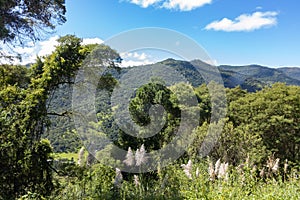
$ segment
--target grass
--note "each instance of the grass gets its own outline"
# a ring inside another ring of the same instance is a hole
[[[280,199],[300,199],[300,181],[297,176],[291,174],[287,175],[288,179],[284,181],[279,173],[269,177],[261,178],[255,175],[251,171],[246,168],[242,171],[231,165],[228,171],[228,178],[215,178],[213,181],[208,171],[208,167],[206,163],[196,163],[189,169],[192,176],[187,176],[182,167],[177,164],[171,165],[158,172],[145,174],[137,174],[140,184],[136,185],[134,181],[134,174],[123,174],[124,178],[119,185],[115,185],[116,174],[114,169],[100,164],[96,164],[90,167],[83,166],[74,168],[77,172],[77,176],[67,177],[60,177],[60,189],[56,191],[56,195],[51,196],[50,199],[131,199],[135,200],[142,199],[230,199],[263,199],[267,200]],[[59,154],[60,158],[71,158],[75,154]]]

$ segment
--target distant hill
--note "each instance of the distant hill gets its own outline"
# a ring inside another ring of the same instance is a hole
[[[249,86],[258,86],[258,89],[262,87],[263,86],[270,85],[276,82],[283,82],[287,84],[288,85],[299,85],[300,83],[300,68],[270,68],[258,65],[238,66],[234,66],[223,65],[219,66],[220,71],[224,73],[228,72],[232,72],[230,76],[235,78],[239,77],[238,80],[242,82],[238,83],[238,85],[240,85],[246,89],[250,91],[255,91],[255,89],[250,87],[249,89]],[[299,75],[291,73],[291,71],[297,71]],[[256,84],[261,84],[259,85]]]
[[[238,66],[222,65],[217,67],[221,74],[225,87],[232,88],[240,85],[243,89],[247,89],[249,92],[253,92],[262,88],[265,86],[271,85],[276,82],[283,82],[289,85],[300,85],[300,68],[269,68],[264,66],[256,65]],[[184,61],[180,61],[172,59],[168,59],[159,63],[173,67],[181,74],[185,76],[188,81],[194,86],[198,86],[205,82],[202,77],[199,73],[194,66],[200,66],[200,70],[208,70],[212,66],[208,64],[199,60],[194,60],[190,62]]]
[[[242,86],[240,87],[247,90],[250,92],[254,92],[261,89],[266,86],[269,86],[277,82],[285,83],[288,85],[296,85],[300,86],[300,68],[294,67],[270,68],[265,66],[255,65],[238,66],[224,65],[217,66],[218,71],[213,70],[212,66],[200,60],[196,60],[188,61],[177,60],[169,58],[163,61],[153,64],[140,66],[136,66],[127,68],[108,68],[106,71],[107,74],[111,74],[114,78],[119,79],[131,69],[142,68],[146,73],[150,70],[146,68],[151,68],[151,70],[155,70],[157,68],[165,66],[172,68],[185,78],[191,85],[195,87],[199,86],[205,82],[201,74],[209,75],[208,80],[213,80],[220,74],[223,80],[224,86],[228,88],[233,88],[237,86]],[[164,73],[160,75],[164,78]]]
[[[224,83],[224,87],[233,88],[238,86],[251,92],[262,89],[265,86],[271,85],[276,82],[284,82],[289,85],[296,85],[300,86],[300,68],[270,68],[258,65],[238,66],[220,65],[218,68]],[[195,87],[199,86],[205,82],[201,74],[203,72],[213,78],[218,74],[212,70],[212,66],[199,60],[194,60],[189,62],[171,59],[167,59],[158,63],[150,65],[132,67],[130,68],[109,68],[106,73],[112,75],[115,79],[119,79],[131,69],[140,67],[144,67],[146,72],[149,67],[153,70],[157,67],[162,67],[164,65],[174,69],[186,79],[189,83]],[[44,136],[50,140],[54,148],[54,152],[66,152],[70,151],[72,152],[76,151],[81,144],[79,138],[72,130],[75,129],[72,118],[51,116],[53,117],[50,118],[52,125]],[[50,105],[49,106],[49,111],[60,113],[71,109],[72,99],[72,87],[70,86],[64,85],[57,90],[54,95]],[[101,105],[101,95],[98,95],[97,102]],[[200,73],[195,67],[195,65],[202,72]]]
[[[282,72],[289,77],[294,78],[292,79],[300,80],[300,68],[294,67],[285,67],[281,68],[278,68],[278,70]]]

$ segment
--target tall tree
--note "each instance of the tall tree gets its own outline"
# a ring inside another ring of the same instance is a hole
[[[43,61],[39,60],[31,69],[31,76],[26,86],[21,87],[21,84],[17,83],[18,79],[12,81],[8,70],[0,70],[7,81],[0,86],[0,167],[0,199],[13,199],[27,191],[37,192],[43,195],[48,195],[52,188],[52,174],[47,160],[50,156],[51,148],[49,143],[41,139],[41,135],[44,131],[48,123],[48,114],[63,115],[60,113],[48,113],[47,106],[49,102],[49,98],[60,85],[73,82],[76,72],[80,67],[85,58],[92,49],[92,46],[82,46],[80,38],[70,35],[58,39],[59,44],[54,52]]]
[[[64,23],[66,20],[65,15],[66,11],[65,6],[65,0],[45,0],[41,1],[35,0],[0,0],[0,40],[6,43],[10,43],[14,42],[22,45],[29,39],[35,41],[40,38],[42,33],[46,31],[53,30],[56,26],[56,25]]]
[[[169,142],[171,140],[175,133],[174,133],[180,122],[180,110],[178,106],[177,98],[171,97],[174,95],[170,89],[163,85],[159,83],[151,82],[137,89],[135,96],[130,102],[129,107],[130,115],[133,120],[138,126],[143,127],[137,134],[142,137],[138,138],[128,135],[121,130],[120,129],[119,136],[119,144],[124,150],[130,147],[134,149],[138,148],[144,143],[148,150],[159,149]],[[150,135],[155,129],[158,133],[151,137],[147,137],[143,138],[145,136]]]

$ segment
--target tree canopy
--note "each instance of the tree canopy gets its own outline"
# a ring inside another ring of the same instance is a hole
[[[71,35],[67,35],[58,40],[59,44],[53,53],[42,60],[38,59],[36,63],[29,69],[18,66],[10,66],[4,65],[0,67],[0,75],[2,76],[0,88],[0,157],[1,155],[0,164],[0,197],[6,199],[16,197],[28,190],[42,194],[48,194],[53,187],[52,178],[52,174],[48,160],[52,151],[49,142],[41,139],[41,137],[49,123],[48,116],[55,113],[49,113],[47,109],[55,90],[64,84],[69,84],[73,82],[77,71],[85,58],[95,46],[91,45],[85,46],[81,45],[81,39]],[[61,115],[59,112],[55,115]]]
[[[47,31],[52,30],[56,27],[56,25],[64,23],[66,21],[65,14],[66,13],[65,2],[64,0],[45,0],[41,1],[33,0],[0,0],[0,40],[6,43],[12,43],[19,44],[23,45],[26,41],[30,40],[35,41],[40,39],[43,32]]]

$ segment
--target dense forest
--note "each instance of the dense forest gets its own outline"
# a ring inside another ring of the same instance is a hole
[[[176,199],[261,198],[270,199],[277,198],[282,199],[299,197],[299,188],[298,173],[299,169],[300,121],[300,87],[283,83],[270,84],[254,91],[248,91],[239,86],[225,89],[226,101],[218,99],[222,86],[214,82],[208,84],[188,82],[182,82],[167,86],[160,80],[155,77],[147,84],[137,88],[129,104],[129,111],[134,122],[141,126],[146,126],[153,120],[149,113],[150,105],[163,105],[165,109],[165,122],[159,132],[152,137],[145,138],[135,137],[127,134],[119,128],[114,119],[117,110],[111,107],[111,96],[123,71],[112,60],[119,56],[117,52],[104,45],[81,45],[81,40],[75,36],[67,35],[59,39],[59,44],[51,55],[41,58],[29,67],[10,65],[0,65],[1,81],[0,102],[1,116],[0,120],[1,126],[1,199],[25,199]],[[97,87],[96,108],[98,123],[94,125],[100,128],[112,140],[114,145],[109,145],[93,154],[83,147],[84,141],[77,133],[72,121],[72,110],[69,104],[75,76],[83,61],[94,50],[102,52],[110,66],[99,80]],[[180,123],[180,112],[200,112],[196,127],[188,133],[193,140],[184,153],[172,164],[142,173],[126,173],[102,163],[118,163],[125,166],[147,166],[146,152],[151,152],[164,147],[174,138]],[[217,126],[221,122],[223,129],[209,154],[201,157],[202,145],[211,127]],[[226,116],[218,121],[212,121],[211,116],[212,109],[224,109],[228,110]],[[196,106],[189,108],[179,102],[183,99],[188,99],[196,96]],[[113,155],[116,147],[128,150],[124,160],[120,160],[120,156]],[[168,60],[163,62],[178,66],[181,61]],[[216,101],[227,104],[224,107],[212,104]],[[137,134],[145,134],[145,128]],[[109,94],[103,96],[103,89]],[[210,90],[214,91],[215,95],[211,96]],[[217,98],[212,102],[211,97]]]
[[[273,69],[261,66],[218,66],[223,83],[205,80],[194,66],[201,66],[202,70],[209,71],[210,65],[199,60],[185,61],[170,59],[151,65],[120,68],[115,58],[120,58],[119,53],[105,45],[83,45],[82,40],[74,35],[66,35],[58,39],[58,44],[53,52],[49,55],[37,58],[35,62],[27,66],[8,64],[0,64],[0,200],[17,199],[23,200],[36,199],[209,199],[300,199],[300,183],[299,179],[300,163],[300,68],[285,68]],[[36,42],[58,25],[66,22],[66,9],[64,0],[42,1],[0,0],[0,35],[1,45],[7,45],[13,48],[24,45],[28,42]],[[96,120],[83,130],[75,125],[77,114],[71,104],[82,99],[81,93],[74,94],[74,87],[78,84],[77,75],[81,73],[83,66],[97,67],[101,74],[89,73],[96,78],[94,104]],[[146,83],[136,88],[132,82],[128,83],[127,88],[122,87],[121,79],[130,69],[160,70],[156,66],[174,70],[183,76],[185,81],[167,83],[160,77],[150,76]],[[0,46],[0,58],[11,61],[20,55],[8,54]],[[157,155],[156,151],[169,148],[172,153]],[[123,92],[129,89],[135,90],[129,99]],[[117,104],[128,99],[128,107]],[[120,124],[120,119],[125,123],[124,128]],[[180,156],[168,158],[173,154]],[[213,78],[217,74],[209,74]],[[91,137],[95,145],[91,145]]]
[[[288,85],[293,85],[300,86],[300,79],[297,73],[300,73],[300,68],[269,68],[257,65],[251,65],[249,66],[218,66],[225,88],[232,89],[236,87],[251,93],[259,91],[266,87],[270,87],[274,84],[278,82],[286,83]],[[73,130],[75,129],[74,123],[71,117],[50,116],[51,125],[47,132],[46,131],[44,136],[50,140],[55,152],[74,152],[78,147],[80,142],[77,135]],[[171,59],[168,59],[157,63],[145,66],[137,66],[140,68],[157,70],[157,68],[168,67],[175,70],[185,77],[186,81],[195,89],[205,84],[205,81],[197,69],[192,63],[195,62],[200,63],[202,69],[206,69],[210,67],[210,65],[199,60],[190,62]],[[48,108],[52,112],[58,112],[58,113],[71,110],[73,88],[67,85],[63,85],[55,91]],[[135,70],[138,67],[120,68],[116,66],[114,68],[110,68],[104,73],[109,74],[104,80],[109,82],[109,80],[115,83],[111,86],[115,86],[117,81],[130,70]],[[97,99],[98,111],[102,105],[104,107],[104,102],[109,101],[102,99],[105,97],[98,93]],[[111,76],[114,79],[107,79]],[[103,82],[98,84],[108,84]],[[111,87],[111,93],[113,88]]]

